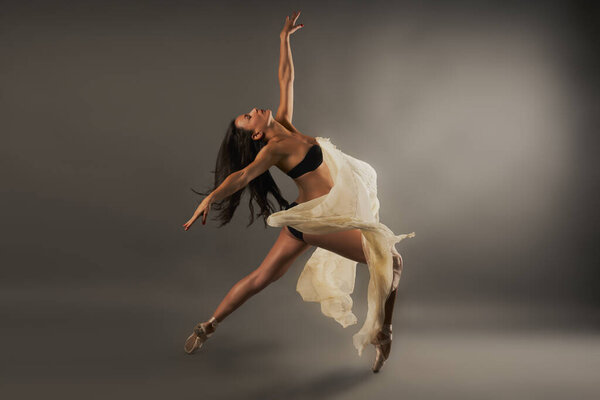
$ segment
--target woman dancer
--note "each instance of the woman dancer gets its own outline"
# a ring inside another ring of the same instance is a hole
[[[295,25],[301,11],[297,11],[286,18],[281,34],[279,75],[280,89],[280,103],[277,113],[273,118],[271,110],[255,108],[231,121],[217,158],[214,187],[206,195],[190,220],[183,225],[186,231],[200,216],[204,225],[211,209],[220,210],[221,226],[230,222],[245,187],[250,191],[251,224],[254,220],[253,199],[260,205],[261,215],[269,225],[282,228],[275,243],[258,268],[235,284],[220,303],[209,320],[199,323],[185,342],[184,349],[188,354],[194,354],[215,331],[219,323],[251,297],[284,275],[296,258],[312,246],[316,246],[299,279],[297,289],[305,301],[319,301],[324,314],[333,318],[344,327],[354,324],[358,321],[351,311],[356,263],[364,263],[369,267],[368,311],[365,323],[352,340],[360,356],[366,343],[375,345],[376,357],[371,370],[378,373],[391,352],[393,308],[403,264],[394,244],[407,237],[413,237],[415,233],[396,235],[379,221],[375,171],[369,164],[343,153],[327,138],[304,135],[292,125],[294,71],[290,46],[290,36],[304,25]],[[299,197],[290,205],[282,196],[269,171],[270,166],[276,166],[293,179],[299,190]],[[270,192],[284,210],[276,212],[267,196]]]

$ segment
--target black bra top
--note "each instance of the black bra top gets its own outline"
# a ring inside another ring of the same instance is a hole
[[[321,164],[323,160],[322,151],[319,145],[315,143],[309,150],[302,161],[288,172],[286,174],[294,179],[308,172],[315,170]]]

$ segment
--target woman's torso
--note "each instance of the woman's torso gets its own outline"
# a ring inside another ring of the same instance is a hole
[[[328,167],[324,161],[315,169],[307,172],[293,179],[297,186],[299,191],[298,197],[295,201],[299,204],[327,194],[333,186],[333,181]],[[318,145],[318,141],[313,137],[303,134],[296,130],[292,130],[292,136],[283,138],[279,142],[280,148],[288,155],[275,165],[286,174],[300,163],[304,158],[312,146]]]

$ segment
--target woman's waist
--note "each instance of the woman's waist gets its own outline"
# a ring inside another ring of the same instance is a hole
[[[333,186],[324,186],[319,188],[312,188],[308,190],[299,190],[299,195],[294,201],[298,203],[303,203],[328,194],[331,190]]]
[[[326,195],[331,191],[334,185],[332,180],[329,174],[324,174],[323,171],[317,171],[308,174],[301,181],[297,180],[295,182],[298,188],[298,196],[295,202],[302,203]]]

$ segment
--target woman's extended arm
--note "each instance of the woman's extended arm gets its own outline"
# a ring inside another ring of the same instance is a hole
[[[280,95],[280,103],[275,118],[277,120],[285,120],[291,123],[293,114],[293,90],[294,72],[289,39],[289,35],[281,35],[281,51],[279,73]]]
[[[197,208],[192,216],[183,226],[186,230],[202,215],[202,224],[206,224],[206,219],[212,203],[221,201],[247,186],[253,180],[264,173],[272,166],[277,164],[285,155],[280,150],[277,144],[268,143],[262,147],[253,161],[243,169],[234,172],[228,175],[220,185],[207,196],[203,200]]]
[[[187,231],[194,222],[200,217],[202,217],[202,225],[206,224],[206,220],[212,204],[213,202],[222,200],[246,186],[243,169],[232,173],[225,178],[218,188],[213,191],[203,199],[199,206],[197,207],[192,216],[187,222],[183,224],[184,229]]]
[[[212,202],[218,202],[226,198],[240,190],[246,186],[247,182],[244,176],[244,170],[240,170],[232,173],[228,175],[225,179],[215,190],[211,192],[209,196]]]
[[[302,24],[295,26],[294,25],[301,11],[296,11],[291,17],[287,16],[284,26],[280,34],[280,61],[278,74],[280,86],[280,104],[275,119],[279,121],[282,120],[291,122],[293,113],[293,93],[294,69],[292,55],[290,45],[290,35],[297,30],[304,26]]]
[[[219,186],[207,196],[202,201],[195,211],[192,216],[187,222],[183,224],[184,229],[187,231],[194,222],[200,217],[202,217],[202,224],[204,225],[213,202],[221,200],[240,190],[246,186],[247,182],[244,170],[240,170],[229,174]]]
[[[226,198],[240,190],[246,186],[253,180],[264,173],[272,166],[281,161],[283,156],[276,143],[268,143],[262,147],[252,162],[244,168],[238,171],[232,173],[213,191],[209,195],[212,201],[220,201]]]

